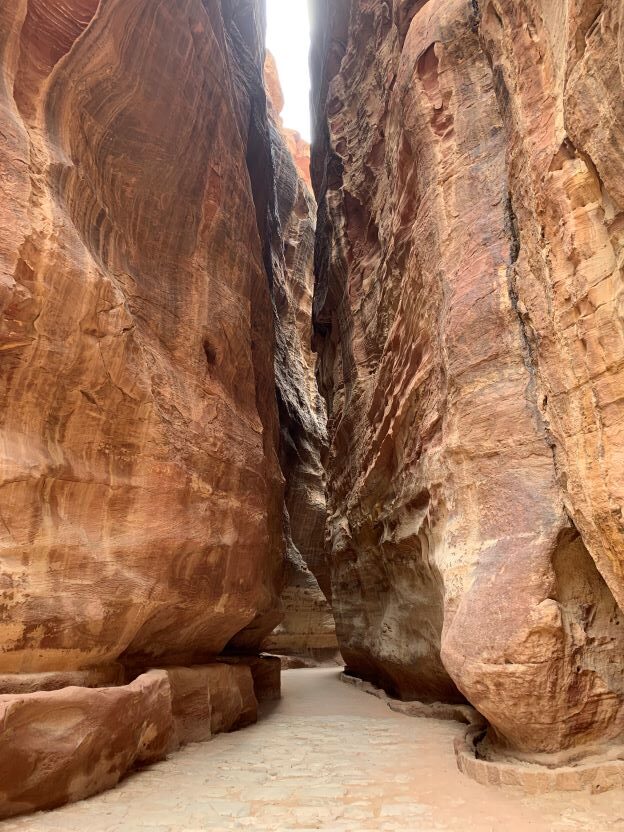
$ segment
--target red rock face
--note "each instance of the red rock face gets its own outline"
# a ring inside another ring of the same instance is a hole
[[[257,704],[250,667],[242,665],[213,664],[206,666],[168,668],[167,673],[171,691],[171,705],[174,725],[171,738],[171,747],[175,749],[184,744],[209,740],[213,735],[247,726],[257,721]]]
[[[439,0],[385,3],[316,0],[313,56],[317,131],[311,170],[319,205],[314,312],[320,376],[330,415],[329,504],[334,606],[339,640],[350,669],[406,698],[468,700],[490,720],[489,744],[530,756],[579,754],[624,732],[622,456],[624,452],[621,288],[622,210],[622,84],[618,68],[623,4]]]
[[[267,49],[264,70],[267,95],[272,108],[275,122],[282,137],[292,157],[298,172],[310,191],[312,190],[310,164],[311,149],[308,142],[304,140],[298,132],[284,126],[281,114],[285,103],[278,70],[274,57]]]
[[[328,552],[325,539],[326,509],[323,457],[327,449],[326,409],[315,379],[315,356],[312,351],[312,301],[316,204],[309,189],[309,147],[303,155],[308,164],[301,164],[302,154],[293,155],[293,132],[283,127],[280,115],[283,104],[283,96],[277,69],[271,54],[267,53],[265,71],[271,129],[271,154],[275,180],[276,197],[272,255],[273,295],[275,303],[275,370],[280,416],[280,463],[286,482],[285,499],[286,564],[284,589],[281,597],[285,619],[264,643],[264,649],[284,655],[302,655],[319,659],[337,657],[338,648],[330,605],[331,593]]]
[[[167,673],[153,670],[126,686],[96,690],[78,687],[24,695],[0,695],[0,713],[3,729],[0,739],[0,817],[4,818],[29,811],[54,808],[64,803],[81,799],[116,785],[122,776],[136,763],[149,764],[165,758],[172,731],[171,693]]]
[[[274,389],[272,307],[263,253],[262,172],[246,160],[266,115],[261,79],[263,50],[260,5],[213,0],[153,3],[19,0],[0,10],[0,193],[0,272],[2,392],[0,397],[1,575],[0,672],[58,671],[100,666],[120,657],[140,664],[159,659],[187,662],[220,652],[232,639],[253,648],[276,624],[282,553],[282,480],[278,459],[278,420]]]
[[[205,741],[217,734],[242,728],[257,721],[258,702],[273,700],[280,697],[280,659],[275,657],[231,657],[206,666],[171,667],[142,674],[128,685],[109,668],[108,674],[92,672],[19,676],[20,689],[0,696],[0,717],[3,729],[0,735],[0,817],[4,818],[30,811],[54,808],[64,803],[81,799],[114,786],[133,766],[157,762],[184,744]],[[0,689],[8,684],[8,678],[1,677]]]

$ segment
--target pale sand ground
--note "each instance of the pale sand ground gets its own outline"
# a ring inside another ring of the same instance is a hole
[[[455,764],[451,740],[463,727],[458,724],[411,718],[393,713],[379,700],[339,681],[336,670],[296,670],[283,673],[283,700],[254,727],[185,749],[165,762],[126,779],[116,790],[62,809],[0,824],[1,832],[28,830],[32,832],[129,832],[204,832],[208,830],[314,830],[402,832],[500,832],[538,832],[624,830],[624,791],[614,791],[598,795],[578,793],[529,797],[514,789],[481,787],[458,773]]]

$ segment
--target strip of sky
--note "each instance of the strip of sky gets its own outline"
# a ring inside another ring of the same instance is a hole
[[[307,0],[267,0],[267,47],[275,57],[284,95],[285,105],[282,115],[285,126],[298,131],[305,140],[309,142],[311,134],[309,104],[310,84],[309,67],[310,29]]]

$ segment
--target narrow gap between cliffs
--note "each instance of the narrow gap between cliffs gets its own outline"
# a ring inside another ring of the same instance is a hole
[[[285,570],[281,601],[284,618],[263,644],[265,650],[282,658],[283,667],[342,666],[331,605],[331,587],[328,546],[325,537],[326,522],[324,460],[327,444],[326,405],[318,390],[315,376],[316,356],[312,349],[312,301],[314,290],[314,251],[317,208],[310,179],[310,24],[307,0],[267,0],[266,58],[264,67],[271,163],[274,182],[274,201],[269,200],[269,239],[265,241],[265,251],[270,250],[270,277],[275,319],[275,376],[280,428],[280,465],[285,482],[284,518]],[[253,184],[254,176],[262,178],[257,157],[250,170]]]

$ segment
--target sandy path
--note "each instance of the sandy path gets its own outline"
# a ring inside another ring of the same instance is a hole
[[[482,787],[459,774],[455,766],[451,740],[463,726],[430,720],[415,719],[392,713],[383,702],[340,682],[336,670],[296,670],[283,673],[283,699],[255,726],[235,734],[223,735],[206,744],[190,746],[163,763],[127,779],[116,790],[62,809],[0,824],[1,831],[76,832],[198,832],[245,829],[279,832],[283,830],[390,831],[514,832],[536,830],[552,832],[624,830],[624,793],[616,791],[594,796],[587,794],[562,794],[528,797],[516,790]]]

